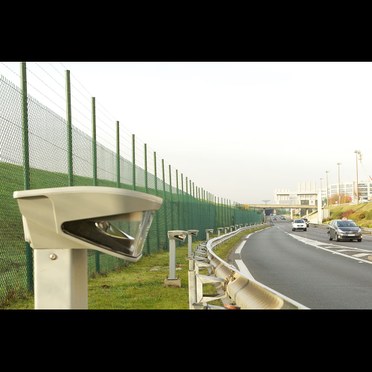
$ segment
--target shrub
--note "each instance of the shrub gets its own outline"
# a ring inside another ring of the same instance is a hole
[[[346,217],[344,218],[349,218],[351,214],[352,215],[354,212],[354,210],[350,209],[348,210],[347,210],[341,213],[341,218]]]
[[[361,220],[361,219],[365,219],[365,212],[360,212],[362,213],[357,214],[357,218]]]
[[[342,216],[342,208],[340,207],[335,207],[337,208],[332,208],[330,212],[330,218],[333,219],[340,219]]]

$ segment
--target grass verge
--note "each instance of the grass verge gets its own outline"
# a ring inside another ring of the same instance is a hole
[[[168,250],[142,257],[137,263],[131,263],[127,266],[104,275],[98,275],[88,281],[88,309],[188,309],[188,273],[187,245],[178,247],[176,253],[176,271],[177,275],[181,280],[181,287],[164,287],[164,279],[169,275],[169,259]],[[34,309],[34,300],[32,294],[28,296],[10,304],[4,307],[6,309]],[[194,242],[195,247],[199,242]]]
[[[126,309],[130,310],[153,309],[165,310],[188,309],[188,272],[187,245],[176,247],[176,272],[181,281],[181,287],[164,287],[164,281],[169,273],[169,256],[168,251],[163,251],[142,257],[137,263],[131,263],[124,267],[112,272],[89,279],[88,286],[88,308],[93,310],[104,309]],[[216,248],[215,252],[225,261],[232,249],[249,233],[262,229],[264,227],[255,227],[238,234]],[[7,309],[34,309],[33,295],[29,295],[4,307]],[[193,244],[193,250],[201,242],[196,240]],[[208,292],[213,292],[213,288],[209,285]]]
[[[372,202],[356,204],[348,204],[337,206],[329,206],[330,212],[330,218],[323,221],[326,223],[333,219],[340,219],[344,217],[354,220],[359,226],[368,228],[372,228]]]
[[[261,230],[267,227],[267,225],[263,226],[259,226],[250,228],[241,232],[223,243],[219,244],[214,250],[214,251],[217,255],[219,257],[225,261],[228,262],[228,258],[231,252],[240,242],[243,237],[250,233]]]

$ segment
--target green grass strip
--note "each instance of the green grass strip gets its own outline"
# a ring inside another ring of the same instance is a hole
[[[125,309],[129,310],[140,309],[157,309],[161,310],[182,309],[188,309],[188,275],[187,244],[176,248],[176,274],[181,280],[181,287],[164,287],[164,281],[169,273],[169,256],[168,251],[163,251],[142,257],[137,263],[129,263],[126,267],[118,269],[105,275],[97,275],[89,279],[88,286],[88,309]],[[262,229],[264,227],[254,227],[238,234],[216,248],[215,252],[225,259],[233,248],[238,244],[241,239],[249,233]],[[5,306],[5,309],[34,309],[34,303],[33,296],[29,295],[19,300]],[[196,240],[193,244],[193,250],[201,242]],[[212,292],[208,288],[208,293]]]

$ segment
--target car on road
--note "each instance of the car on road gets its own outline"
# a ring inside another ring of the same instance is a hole
[[[330,221],[327,233],[329,234],[329,241],[335,239],[336,241],[347,240],[357,240],[358,242],[362,242],[362,231],[360,227],[352,220],[348,219],[338,219]]]
[[[292,231],[303,230],[303,231],[307,231],[307,226],[306,222],[302,219],[296,219],[292,221]]]
[[[309,226],[309,220],[305,217],[301,218],[304,220],[307,226],[308,228]]]

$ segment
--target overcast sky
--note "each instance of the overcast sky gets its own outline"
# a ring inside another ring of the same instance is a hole
[[[241,203],[260,203],[264,200],[274,201],[274,189],[285,189],[296,191],[299,183],[306,183],[319,187],[321,177],[325,183],[327,169],[329,183],[337,183],[337,163],[341,162],[340,171],[341,182],[356,180],[356,149],[362,152],[362,161],[359,165],[359,181],[368,179],[372,172],[371,124],[372,120],[372,63],[368,62],[168,62],[62,62],[70,70],[72,79],[76,78],[126,129],[152,148],[175,169],[192,179],[196,185],[217,196]]]

